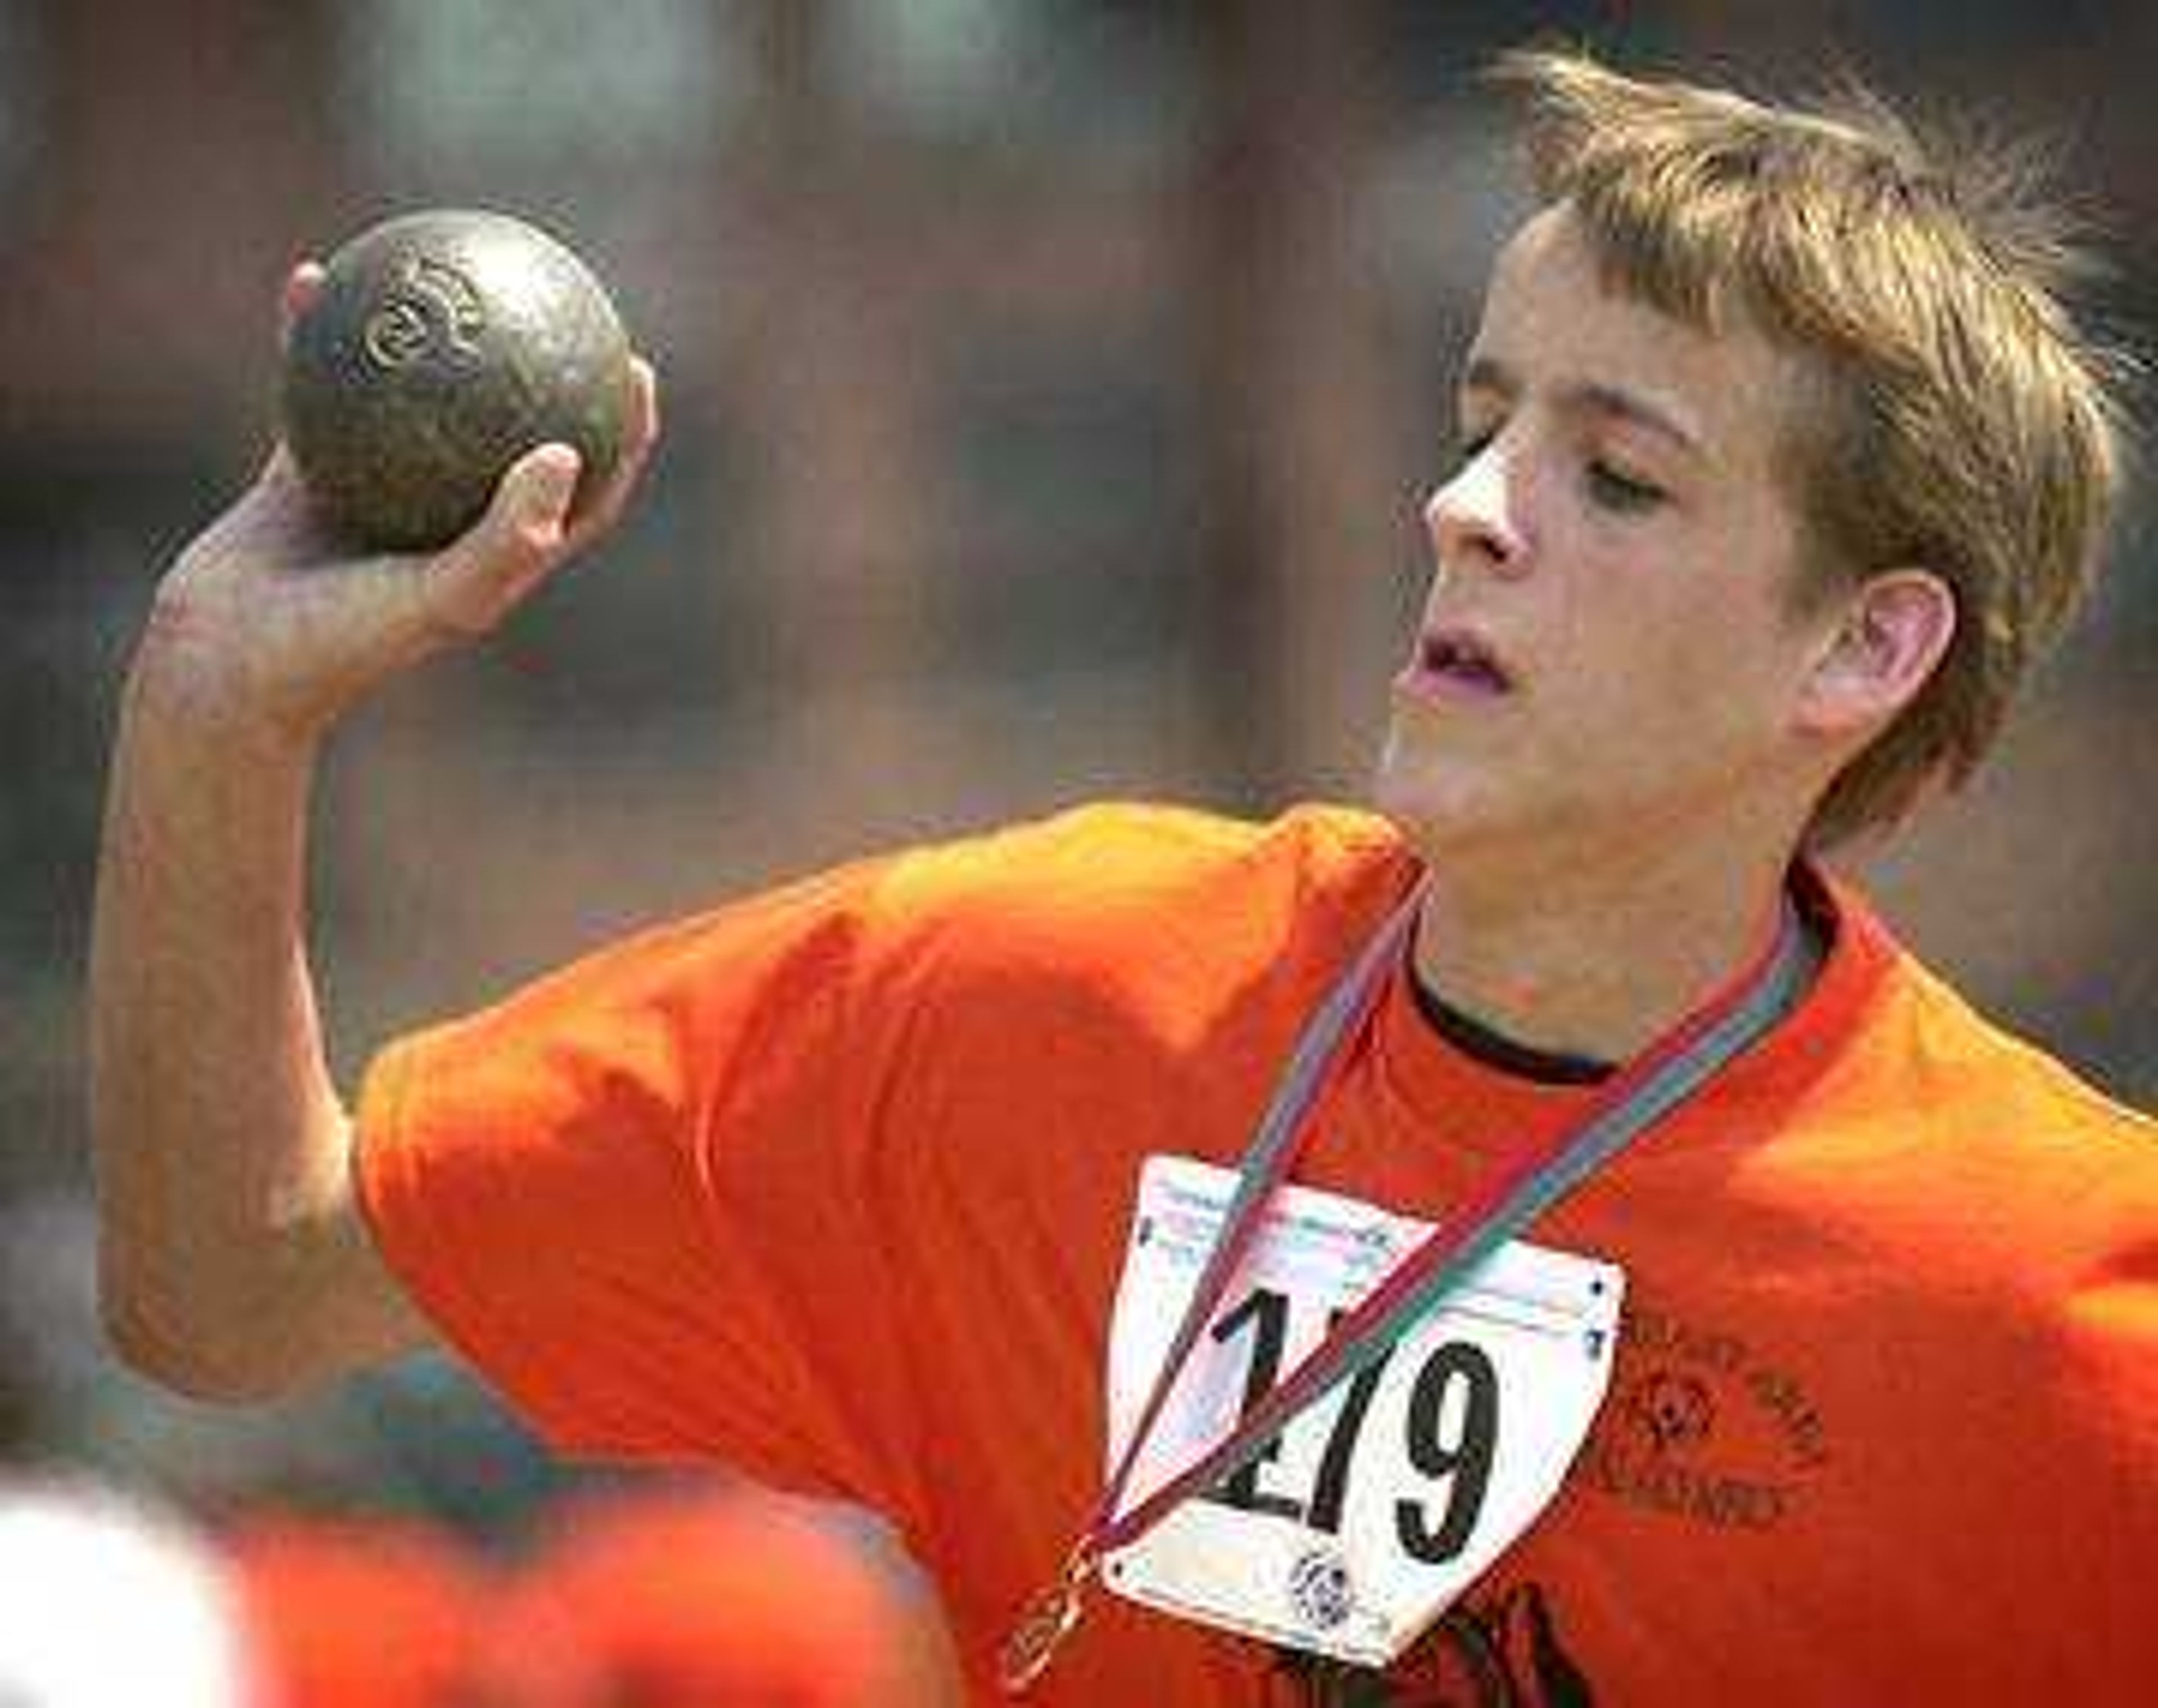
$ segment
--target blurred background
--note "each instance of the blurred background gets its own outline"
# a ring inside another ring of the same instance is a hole
[[[819,863],[1105,795],[1176,798],[1248,813],[1360,790],[1424,570],[1416,508],[1448,454],[1450,383],[1495,244],[1526,204],[1479,70],[1495,49],[1548,32],[1588,41],[1632,69],[1669,69],[1774,94],[1856,72],[1914,108],[2059,137],[2069,185],[2119,265],[2088,304],[2099,325],[2147,348],[2158,274],[2158,119],[2142,84],[2158,58],[2158,8],[2063,0],[1526,5],[1493,0],[0,0],[0,1463],[116,1477],[219,1525],[266,1510],[400,1514],[484,1546],[520,1545],[570,1485],[462,1375],[425,1360],[304,1404],[239,1416],[157,1397],[104,1358],[91,1325],[81,995],[104,757],[127,653],[162,565],[251,472],[271,425],[274,300],[286,268],[391,211],[443,203],[515,211],[568,237],[607,278],[663,382],[668,435],[635,512],[601,555],[545,591],[493,645],[405,681],[343,732],[321,799],[315,910],[334,1048],[347,1085],[390,1031],[479,1000],[620,930]],[[1863,872],[1923,953],[2118,1096],[2158,1102],[2158,680],[2147,497],[2135,504],[2093,611],[2030,696],[1992,767]]]

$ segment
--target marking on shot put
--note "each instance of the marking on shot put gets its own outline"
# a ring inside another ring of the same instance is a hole
[[[382,303],[367,321],[362,338],[369,355],[383,369],[395,369],[431,357],[475,355],[488,319],[478,294],[469,281],[452,267],[424,256],[408,256]]]

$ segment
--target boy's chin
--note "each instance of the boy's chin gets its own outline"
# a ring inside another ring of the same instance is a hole
[[[1503,841],[1522,831],[1522,802],[1503,799],[1490,787],[1491,777],[1472,775],[1465,767],[1424,757],[1421,764],[1403,764],[1404,755],[1390,740],[1380,756],[1366,788],[1368,808],[1391,823],[1407,842],[1428,859],[1449,849],[1464,854]]]

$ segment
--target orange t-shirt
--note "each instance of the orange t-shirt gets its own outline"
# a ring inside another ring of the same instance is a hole
[[[444,1331],[553,1442],[569,1451],[725,1460],[785,1487],[860,1500],[891,1515],[941,1586],[975,1693],[993,1700],[995,1648],[1090,1510],[1102,1480],[1105,1333],[1143,1158],[1163,1152],[1234,1166],[1306,1015],[1414,876],[1411,854],[1381,820],[1309,808],[1259,827],[1168,809],[1102,806],[983,839],[860,864],[624,942],[476,1016],[399,1044],[371,1071],[363,1105],[359,1184],[387,1261]],[[1610,1394],[1559,1498],[1395,1671],[1394,1700],[2104,1703],[2144,1699],[2158,1649],[2158,1154],[2152,1127],[1978,1018],[1839,889],[1831,954],[1799,1009],[1711,1085],[1530,1230],[1530,1238],[1624,1266],[1627,1309]],[[1328,1096],[1298,1179],[1430,1220],[1515,1144],[1565,1122],[1588,1092],[1509,1077],[1444,1042],[1397,968],[1362,1046]],[[1305,1697],[1274,1652],[1098,1594],[1034,1700],[1076,1704],[1297,1703]]]

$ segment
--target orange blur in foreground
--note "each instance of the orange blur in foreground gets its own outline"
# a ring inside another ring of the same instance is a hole
[[[571,1500],[527,1558],[498,1568],[451,1538],[422,1526],[382,1520],[261,1520],[232,1537],[265,1685],[257,1708],[687,1708],[753,1704],[761,1708],[924,1708],[958,1701],[954,1666],[929,1597],[884,1549],[817,1508],[763,1494],[698,1486]]]

